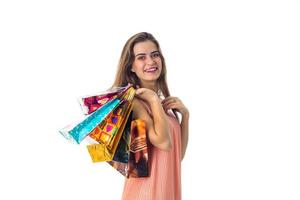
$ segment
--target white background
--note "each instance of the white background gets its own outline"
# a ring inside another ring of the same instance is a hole
[[[300,200],[300,147],[299,143],[300,123],[300,72],[300,2],[295,0],[275,1],[258,0],[246,1],[103,1],[68,1],[64,0],[40,1],[4,1],[0,2],[0,80],[1,96],[0,163],[0,199],[120,199],[123,186],[123,177],[106,163],[92,163],[84,145],[71,145],[58,133],[59,129],[83,116],[76,98],[83,95],[92,94],[107,88],[112,85],[122,47],[128,38],[138,32],[147,31],[153,34],[159,41],[167,62],[169,86],[172,96],[179,96],[190,110],[190,138],[186,156],[182,164],[182,179],[183,199],[218,200],[226,199],[235,200],[264,200],[269,199]]]

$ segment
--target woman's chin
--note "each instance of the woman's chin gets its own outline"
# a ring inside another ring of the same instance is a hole
[[[152,77],[148,77],[144,78],[144,81],[149,82],[156,82],[158,80],[159,76],[154,76]]]

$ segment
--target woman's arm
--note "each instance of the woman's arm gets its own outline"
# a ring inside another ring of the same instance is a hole
[[[180,113],[182,117],[180,125],[181,127],[181,161],[184,158],[188,142],[189,128],[189,112],[188,110],[179,98],[170,96],[165,99],[162,101],[163,107],[166,111],[170,109],[174,109]]]
[[[182,115],[181,126],[181,145],[182,143],[181,148],[182,146],[181,151],[181,159],[182,161],[185,155],[186,150],[188,143],[189,127],[189,115],[188,113],[184,115]]]
[[[155,146],[163,150],[170,150],[172,147],[171,136],[170,138],[169,128],[168,124],[167,117],[161,104],[160,101],[159,97],[154,95],[153,96],[144,94],[144,96],[140,93],[137,97],[144,97],[143,99],[147,96],[149,98],[146,98],[149,105],[152,113],[152,117],[149,115],[144,105],[137,98],[134,99],[133,110],[134,118],[138,118],[142,119],[146,121],[146,126],[150,142]]]

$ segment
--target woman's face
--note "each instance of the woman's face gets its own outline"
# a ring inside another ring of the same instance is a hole
[[[160,54],[155,44],[151,41],[146,41],[142,42],[136,43],[133,49],[135,58],[134,57],[134,62],[133,62],[131,71],[135,73],[142,83],[151,82],[155,82],[159,77],[161,73],[162,69],[162,63],[161,59]]]

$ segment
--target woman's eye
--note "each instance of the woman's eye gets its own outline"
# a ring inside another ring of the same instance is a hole
[[[152,58],[153,56],[155,58],[160,56],[160,54],[159,53],[156,53],[152,54]]]
[[[136,59],[140,60],[144,60],[145,58],[145,56],[140,56]]]

